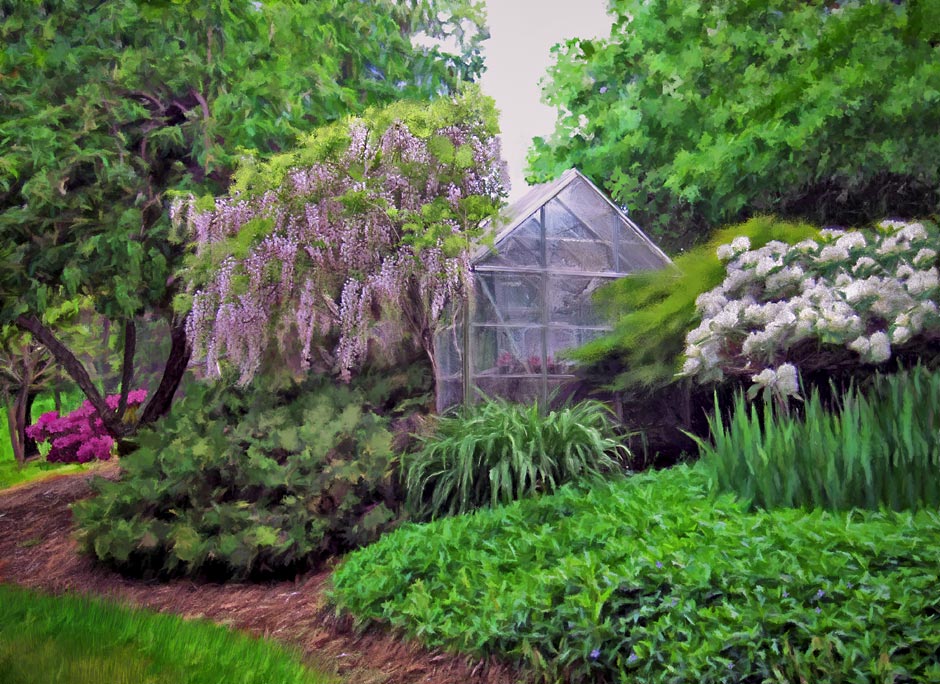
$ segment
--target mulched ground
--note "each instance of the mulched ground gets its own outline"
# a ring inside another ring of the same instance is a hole
[[[0,493],[0,582],[11,583],[51,593],[75,592],[107,597],[127,604],[194,618],[204,618],[299,647],[310,665],[345,676],[350,684],[512,684],[520,675],[504,665],[491,662],[469,662],[463,658],[424,649],[414,643],[402,641],[373,628],[359,635],[347,619],[337,619],[326,605],[322,593],[330,573],[322,572],[301,577],[296,582],[204,584],[183,580],[154,584],[125,578],[79,554],[71,534],[72,522],[69,504],[88,495],[89,473],[80,473],[20,486]],[[107,464],[96,473],[111,478],[118,477],[118,464]]]

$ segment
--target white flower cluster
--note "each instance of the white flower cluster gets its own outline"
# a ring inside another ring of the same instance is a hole
[[[861,363],[879,364],[891,358],[893,345],[904,345],[926,331],[940,331],[938,252],[934,248],[940,236],[935,225],[884,220],[873,232],[821,229],[818,238],[791,245],[776,241],[754,250],[744,236],[718,248],[717,256],[726,263],[726,277],[720,286],[699,296],[695,303],[702,322],[687,334],[684,365],[680,374],[705,382],[721,380],[727,373],[748,374],[756,385],[780,397],[798,393],[797,370],[793,363],[781,363],[801,341],[816,341],[812,349],[840,347],[856,352]],[[824,366],[824,353],[817,367],[802,370],[815,370]]]
[[[767,368],[755,375],[751,375],[751,380],[760,388],[764,389],[777,396],[786,397],[799,395],[798,371],[794,365],[786,363],[779,366],[776,370]]]

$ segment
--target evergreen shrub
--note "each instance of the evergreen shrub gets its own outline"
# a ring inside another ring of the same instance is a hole
[[[118,482],[97,479],[92,486],[97,496],[74,505],[81,544],[99,559],[127,573],[147,576],[186,575],[242,578],[300,572],[324,558],[371,541],[397,521],[398,496],[393,473],[392,437],[386,418],[371,412],[361,390],[320,380],[283,392],[193,387],[165,421],[140,436],[140,449],[122,460],[123,474]]]
[[[586,488],[565,487],[557,494],[424,524],[406,524],[369,547],[351,554],[333,574],[335,603],[364,622],[378,621],[434,647],[521,663],[542,681],[581,683],[745,682],[762,683],[940,682],[940,588],[937,583],[937,558],[940,553],[940,517],[936,510],[913,512],[870,511],[834,512],[786,508],[749,512],[732,494],[713,495],[701,468],[681,466]]]

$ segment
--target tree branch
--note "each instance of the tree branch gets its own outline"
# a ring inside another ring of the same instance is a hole
[[[167,413],[172,405],[172,401],[190,361],[192,350],[186,335],[185,317],[173,320],[171,330],[171,347],[159,387],[149,400],[139,420],[139,425],[145,425],[153,422]]]
[[[33,337],[47,348],[83,392],[102,420],[107,431],[116,439],[131,433],[135,426],[124,425],[108,407],[105,398],[96,388],[83,364],[39,319],[32,315],[19,315],[14,322],[19,329],[31,333]]]

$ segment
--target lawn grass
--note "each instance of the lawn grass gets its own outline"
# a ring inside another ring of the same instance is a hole
[[[297,654],[273,642],[256,639],[210,623],[186,621],[179,617],[128,609],[97,600],[74,596],[52,597],[9,586],[0,586],[0,682],[7,684],[216,684],[332,684],[341,680],[303,666]]]
[[[44,458],[31,461],[21,468],[15,461],[11,444],[5,406],[0,408],[0,490],[19,484],[40,479],[52,475],[86,470],[88,466],[80,464],[47,463]],[[43,413],[54,410],[54,401],[52,395],[41,395],[34,403],[32,410],[32,420],[35,421]],[[62,395],[62,410],[67,412],[79,407],[84,399],[81,393],[74,392]],[[48,445],[40,445],[40,452],[44,454],[48,451]]]

